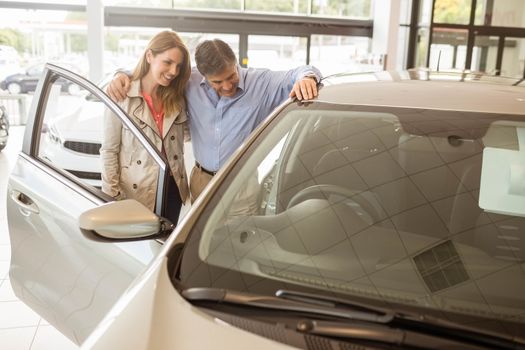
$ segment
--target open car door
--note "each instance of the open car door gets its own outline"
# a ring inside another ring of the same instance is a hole
[[[12,253],[10,279],[16,295],[50,323],[79,345],[90,333],[133,280],[156,254],[163,242],[152,239],[134,242],[102,243],[85,238],[78,227],[78,216],[87,210],[114,200],[101,191],[101,173],[102,165],[100,150],[103,134],[103,117],[108,113],[121,120],[126,131],[133,134],[159,166],[156,213],[161,216],[165,178],[168,174],[165,159],[145,137],[138,126],[133,123],[119,107],[94,84],[62,68],[47,64],[34,95],[31,111],[28,118],[22,151],[19,155],[8,183],[7,211]],[[74,96],[60,92],[64,79],[78,87],[79,93]]]

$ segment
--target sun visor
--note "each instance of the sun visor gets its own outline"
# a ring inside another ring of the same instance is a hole
[[[496,147],[486,147],[483,152],[479,202],[479,206],[486,211],[501,214],[525,217],[525,126],[515,127],[518,143],[518,149],[512,149]]]

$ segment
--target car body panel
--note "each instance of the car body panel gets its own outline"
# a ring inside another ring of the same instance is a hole
[[[39,133],[44,115],[49,118],[49,112],[46,108],[47,99],[53,99],[53,82],[59,79],[68,79],[95,94],[115,111],[120,118],[126,118],[125,114],[106,96],[91,83],[59,67],[47,66],[34,98],[25,133],[23,146],[8,183],[7,213],[12,252],[10,279],[17,296],[78,345],[86,338],[132,281],[158,253],[162,244],[154,240],[100,245],[84,237],[78,226],[78,216],[86,210],[105,204],[110,199],[100,191],[67,174],[60,165],[47,162],[44,155],[38,153],[41,136],[48,132]],[[165,176],[166,168],[164,163],[160,169]],[[144,138],[140,131],[133,130],[139,137]],[[153,151],[155,159],[161,160],[157,152]],[[148,143],[147,149],[153,150]]]
[[[149,349],[210,349],[217,348],[240,349],[292,349],[293,347],[247,332],[202,312],[187,302],[177,291],[173,289],[169,280],[163,277],[168,274],[166,258],[159,257],[141,277],[140,283],[135,284],[108,316],[93,335],[82,345],[82,349],[108,349],[112,348],[144,350]],[[125,321],[132,319],[138,321],[132,325]],[[121,309],[122,304],[125,308]]]
[[[0,151],[5,148],[6,145],[8,140],[9,132],[9,121],[7,113],[5,107],[0,105]]]
[[[501,78],[501,82],[497,84],[484,84],[484,82],[490,83],[490,79],[465,81],[465,84],[458,84],[458,75],[450,75],[449,80],[444,80],[437,76],[432,80],[425,81],[425,88],[421,89],[422,81],[410,79],[409,73],[400,75],[383,72],[375,74],[370,74],[368,80],[357,84],[344,84],[344,78],[327,78],[326,85],[334,84],[331,88],[320,96],[320,101],[349,104],[379,106],[390,106],[439,110],[448,110],[493,113],[521,114],[525,108],[525,102],[521,93],[513,85],[519,80]],[[484,99],[480,96],[491,95],[491,99]],[[355,79],[363,79],[356,74]]]
[[[8,199],[7,212],[11,237],[12,257],[10,272],[11,282],[16,295],[71,339],[78,343],[88,335],[115,301],[138,273],[143,270],[146,262],[138,260],[123,249],[113,245],[99,247],[93,242],[87,241],[79,232],[76,218],[84,211],[102,203],[83,193],[79,193],[43,169],[36,168],[34,163],[24,157],[20,156],[12,172],[8,188]],[[38,212],[33,212],[15,204],[16,193],[22,193],[29,198]]]

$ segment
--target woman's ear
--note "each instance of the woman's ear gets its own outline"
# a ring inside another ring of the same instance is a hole
[[[151,60],[153,59],[153,54],[151,50],[148,50],[146,53],[146,60],[148,64],[151,64]]]

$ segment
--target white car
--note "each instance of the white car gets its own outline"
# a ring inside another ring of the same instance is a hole
[[[41,141],[42,157],[48,161],[76,176],[91,185],[101,188],[101,174],[102,164],[100,158],[100,149],[103,137],[103,115],[105,108],[101,100],[87,90],[81,89],[76,83],[71,83],[78,92],[72,96],[62,95],[56,95],[53,99],[58,107],[52,118],[48,117],[42,131],[47,131]],[[107,85],[111,80],[112,75],[108,75],[96,85],[104,92]],[[54,91],[59,90],[55,87]]]
[[[155,214],[133,200],[112,202],[96,188],[40,157],[38,145],[54,78],[72,79],[99,97],[144,145],[161,167],[159,185],[167,175],[166,161],[146,141],[139,127],[127,121],[126,116],[96,87],[59,68],[49,66],[35,96],[37,106],[29,118],[23,150],[9,180],[8,219],[12,245],[11,280],[16,294],[58,329],[86,349],[364,349],[525,349],[525,268],[525,190],[522,182],[525,166],[525,88],[519,81],[468,74],[433,74],[418,71],[347,76],[326,79],[317,99],[303,103],[287,101],[266,119],[213,180],[185,218],[174,228],[162,217],[163,187],[158,188]]]

